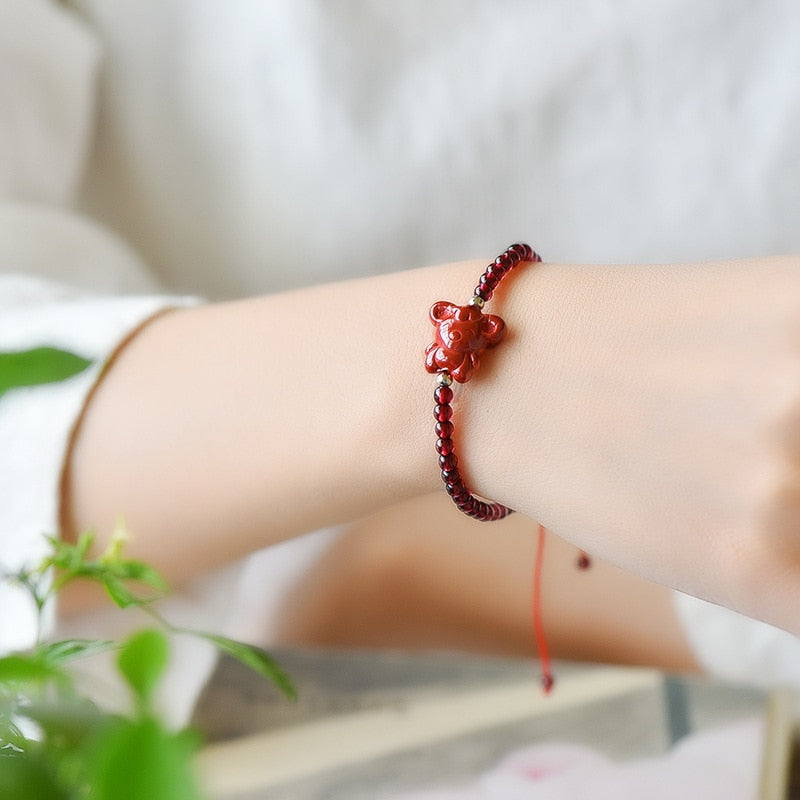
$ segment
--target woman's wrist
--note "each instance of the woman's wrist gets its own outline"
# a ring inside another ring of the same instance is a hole
[[[470,384],[464,410],[462,453],[476,488],[538,520],[585,549],[633,572],[800,632],[791,611],[800,591],[800,548],[795,521],[799,518],[797,408],[800,391],[800,258],[775,258],[664,266],[565,266],[544,264],[516,276],[498,310],[513,333],[482,367],[480,378]],[[774,591],[763,593],[764,580],[770,580]]]

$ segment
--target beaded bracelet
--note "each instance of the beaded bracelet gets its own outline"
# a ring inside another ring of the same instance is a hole
[[[460,474],[453,440],[454,426],[452,420],[453,381],[465,384],[479,365],[480,355],[485,349],[496,346],[505,335],[505,323],[499,316],[483,313],[482,309],[504,277],[519,264],[540,262],[541,258],[526,244],[518,243],[511,246],[491,263],[480,277],[472,298],[465,307],[445,301],[436,302],[430,309],[429,316],[436,329],[435,340],[426,349],[426,371],[437,375],[437,387],[434,393],[437,446],[442,477],[446,490],[458,508],[467,515],[481,521],[499,520],[514,512],[500,503],[483,501],[471,493]]]

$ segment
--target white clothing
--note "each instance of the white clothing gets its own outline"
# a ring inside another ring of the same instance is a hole
[[[390,800],[530,800],[568,800],[590,797],[594,800],[618,800],[622,798],[647,798],[651,800],[752,800],[758,793],[759,761],[765,739],[760,721],[747,720],[721,728],[703,731],[686,736],[663,756],[618,762],[589,747],[558,742],[532,745],[511,753],[469,785],[450,789],[432,789],[395,796]]]
[[[545,258],[574,263],[664,262],[794,252],[798,248],[800,101],[795,80],[800,72],[800,9],[790,0],[586,0],[564,3],[547,0],[406,0],[402,3],[259,0],[71,0],[97,28],[106,51],[100,83],[98,132],[81,201],[91,214],[133,242],[169,288],[210,297],[250,294],[360,275],[494,254],[515,238],[527,239]]]
[[[795,89],[800,66],[800,6],[785,0],[583,0],[576,2],[416,0],[400,3],[221,0],[73,0],[74,12],[42,0],[0,0],[0,350],[45,343],[71,347],[97,360],[94,369],[62,385],[31,389],[0,397],[0,552],[7,567],[37,553],[42,532],[56,531],[56,486],[66,437],[102,360],[129,330],[170,300],[153,290],[220,298],[493,253],[517,238],[528,239],[544,256],[565,261],[670,261],[800,251],[800,96]],[[729,612],[681,597],[677,604],[702,662],[725,676],[732,660],[747,666],[734,677],[800,681],[800,651],[790,635],[747,621],[728,634]],[[0,647],[16,646],[30,634],[29,620],[15,611],[0,618]],[[776,673],[741,652],[761,653],[764,637],[782,654]],[[236,624],[269,632],[269,610]],[[80,284],[77,290],[42,282],[41,277]],[[259,557],[266,584],[272,559]]]

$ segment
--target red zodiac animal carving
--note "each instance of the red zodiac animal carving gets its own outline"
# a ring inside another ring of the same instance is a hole
[[[465,383],[479,364],[480,355],[484,349],[497,345],[503,338],[505,331],[505,323],[500,317],[490,314],[483,314],[479,307],[471,305],[461,306],[445,301],[439,301],[432,306],[429,313],[431,321],[436,327],[436,340],[426,348],[426,368],[429,373],[447,372],[459,383]]]

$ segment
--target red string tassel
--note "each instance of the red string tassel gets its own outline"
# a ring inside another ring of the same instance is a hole
[[[548,645],[542,617],[541,587],[542,579],[542,570],[546,533],[544,526],[539,524],[538,528],[537,545],[533,577],[533,599],[532,597],[534,635],[542,670],[541,685],[546,695],[553,689],[554,681]]]

